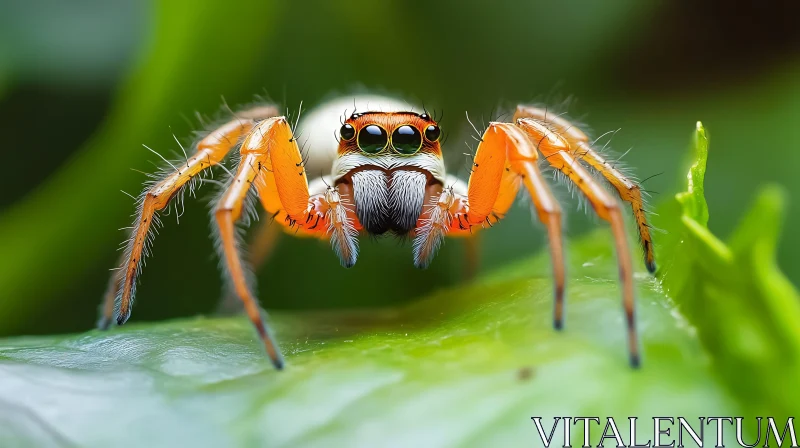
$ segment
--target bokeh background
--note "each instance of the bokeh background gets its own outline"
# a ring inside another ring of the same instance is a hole
[[[800,277],[800,209],[795,198],[800,198],[800,122],[800,3],[708,0],[576,2],[520,1],[472,2],[441,1],[333,2],[72,0],[0,0],[0,126],[2,162],[0,206],[0,334],[29,334],[91,329],[107,278],[134,204],[120,190],[136,194],[146,177],[134,170],[151,171],[157,159],[142,143],[167,154],[179,150],[172,134],[189,141],[198,124],[195,115],[216,116],[222,103],[243,104],[262,94],[295,113],[301,101],[305,110],[337,94],[371,91],[403,96],[445,113],[441,123],[449,135],[445,150],[450,169],[466,176],[465,141],[471,142],[465,114],[484,124],[520,102],[542,101],[556,103],[573,96],[568,112],[588,123],[596,135],[619,129],[610,144],[635,170],[656,201],[675,184],[694,123],[702,119],[712,140],[706,184],[713,233],[726,237],[760,185],[770,182],[783,185],[791,199],[778,263],[796,285]],[[390,239],[363,242],[359,263],[351,270],[342,269],[326,243],[282,238],[275,254],[259,274],[261,302],[269,309],[377,306],[409,300],[427,291],[463,281],[464,249],[458,241],[448,243],[428,271],[413,269],[409,244]],[[143,275],[133,320],[151,320],[213,312],[220,298],[220,281],[210,239],[206,189],[188,204],[179,224],[167,216]],[[482,269],[493,269],[538,250],[544,239],[541,229],[532,223],[528,207],[520,204],[497,228],[482,235]],[[568,235],[575,237],[597,222],[569,205]]]

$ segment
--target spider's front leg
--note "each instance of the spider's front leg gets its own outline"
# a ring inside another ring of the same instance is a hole
[[[297,232],[330,238],[344,266],[353,266],[357,256],[357,224],[336,187],[329,187],[323,192],[311,195],[301,155],[289,125],[284,117],[276,117],[260,122],[242,142],[240,163],[228,187],[216,206],[214,211],[215,223],[219,234],[220,250],[232,288],[243,302],[246,313],[255,327],[274,366],[278,369],[283,368],[283,359],[277,344],[264,320],[241,256],[235,224],[242,216],[249,190],[255,185],[262,205],[278,224],[297,228]]]
[[[229,152],[253,127],[258,120],[278,114],[274,107],[265,106],[238,112],[235,118],[210,133],[197,144],[196,152],[185,161],[175,162],[176,169],[159,180],[140,195],[136,215],[131,233],[117,270],[112,274],[105,295],[98,327],[105,330],[109,327],[115,315],[118,324],[123,324],[130,316],[131,305],[134,298],[137,280],[143,266],[142,259],[153,237],[152,229],[153,221],[158,221],[157,213],[168,207],[171,201],[187,184],[204,170],[220,163]]]
[[[503,217],[515,200],[520,187],[524,184],[531,197],[539,219],[547,228],[554,278],[554,325],[558,330],[563,326],[565,275],[562,235],[561,210],[538,168],[538,154],[534,146],[520,129],[508,123],[492,123],[483,135],[475,156],[469,184],[448,180],[448,184],[440,191],[428,191],[435,203],[428,205],[418,223],[414,246],[415,263],[421,267],[427,266],[445,236],[469,236],[475,226],[491,225]]]

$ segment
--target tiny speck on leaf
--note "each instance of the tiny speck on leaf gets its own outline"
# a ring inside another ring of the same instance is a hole
[[[523,381],[527,381],[531,379],[534,375],[535,372],[533,368],[529,366],[527,366],[520,368],[517,372],[517,376],[518,380]]]

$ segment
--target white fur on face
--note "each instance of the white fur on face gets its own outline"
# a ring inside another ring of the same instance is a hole
[[[351,177],[353,186],[353,192],[356,214],[361,224],[370,234],[381,234],[389,230],[389,218],[390,210],[388,177],[384,171],[374,170],[365,170],[353,173]]]
[[[390,218],[394,229],[402,234],[414,229],[421,214],[423,206],[427,181],[427,176],[423,173],[416,171],[398,170],[392,172],[389,198],[390,208]]]
[[[332,178],[336,181],[345,176],[353,170],[359,168],[366,166],[373,166],[378,167],[385,171],[389,171],[409,167],[421,170],[429,173],[436,180],[444,184],[446,177],[445,166],[442,158],[429,153],[419,153],[409,156],[404,156],[393,154],[367,155],[366,154],[353,152],[344,155],[336,159],[333,164]]]
[[[403,235],[414,229],[422,211],[427,181],[427,175],[419,171],[401,170],[393,171],[389,173],[379,170],[363,170],[355,172],[351,176],[356,213],[360,222],[369,233],[378,235],[390,231]]]

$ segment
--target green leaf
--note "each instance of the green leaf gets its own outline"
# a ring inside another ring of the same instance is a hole
[[[246,319],[194,319],[151,325],[130,325],[108,333],[92,332],[80,335],[5,340],[0,347],[0,388],[3,399],[29,410],[40,424],[81,446],[177,446],[379,446],[388,440],[403,447],[423,443],[439,446],[485,446],[491,441],[505,440],[509,444],[529,440],[536,434],[529,417],[540,415],[635,415],[643,417],[668,412],[689,415],[734,407],[732,400],[714,380],[697,341],[650,279],[640,283],[640,320],[647,357],[645,368],[637,372],[628,367],[617,287],[606,267],[573,265],[567,329],[560,334],[551,329],[551,286],[543,259],[508,268],[513,274],[442,292],[403,308],[359,313],[308,315],[277,314],[272,318],[289,362],[285,372],[272,371]],[[612,255],[593,244],[572,251],[571,259],[607,265]],[[359,443],[347,443],[357,433]]]
[[[777,416],[796,409],[796,392],[775,387],[797,379],[797,294],[773,263],[782,195],[767,188],[727,246],[707,230],[708,211],[702,192],[708,141],[698,125],[688,189],[660,207],[660,224],[668,233],[659,242],[659,279],[637,270],[638,320],[645,358],[642,369],[632,370],[627,363],[624,324],[609,233],[602,229],[570,245],[567,326],[561,333],[552,329],[552,290],[546,253],[496,271],[471,284],[438,292],[402,307],[354,312],[276,313],[271,319],[289,362],[285,372],[272,370],[246,318],[189,319],[156,324],[132,324],[107,333],[95,331],[74,335],[0,340],[0,399],[6,411],[0,433],[3,446],[271,446],[522,446],[539,439],[530,417],[543,416],[548,426],[553,416],[615,416],[620,423],[635,415],[645,422],[652,416],[692,416],[749,415],[757,410]],[[593,426],[592,439],[597,440],[603,428]],[[572,440],[579,440],[580,430],[575,426]]]
[[[777,384],[793,384],[800,373],[800,296],[776,265],[775,253],[784,207],[784,192],[776,186],[768,186],[759,193],[754,204],[726,245],[707,229],[709,214],[703,194],[703,181],[708,153],[708,138],[702,124],[698,122],[695,137],[693,163],[687,178],[687,191],[676,194],[675,201],[662,205],[662,220],[656,223],[670,230],[669,236],[658,255],[669,263],[658,273],[668,295],[674,298],[680,310],[696,328],[700,339],[708,351],[720,377],[748,406],[748,412],[754,415],[794,415],[800,408],[800,390],[793,388],[779,388]]]

